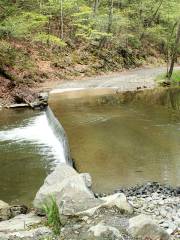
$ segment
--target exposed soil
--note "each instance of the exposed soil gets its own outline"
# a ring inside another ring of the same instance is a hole
[[[36,84],[25,84],[25,82],[16,83],[3,77],[0,77],[0,105],[7,105],[13,103],[26,103],[33,102],[36,98],[38,92],[45,91],[50,91],[54,89],[54,92],[60,92],[66,90],[73,90],[81,88],[115,88],[119,91],[125,91],[138,90],[148,88],[154,88],[156,84],[155,83],[155,78],[160,74],[166,71],[166,67],[147,67],[139,68],[131,70],[124,70],[120,72],[99,73],[99,75],[97,76],[88,77],[88,74],[83,73],[77,76],[75,74],[67,79],[62,78],[58,77],[54,77],[54,73],[50,66],[48,62],[41,62],[41,70],[45,75],[46,70],[50,74],[52,74],[52,78],[43,79],[42,81],[36,82]],[[180,69],[180,66],[175,68]]]
[[[34,89],[22,84],[17,85],[13,84],[10,80],[0,77],[0,105],[8,105],[12,103],[28,103],[32,102],[36,99],[37,93],[35,92],[37,92],[35,88]]]

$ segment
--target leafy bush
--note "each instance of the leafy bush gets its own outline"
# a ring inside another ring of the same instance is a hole
[[[40,42],[45,44],[54,45],[62,47],[65,47],[66,45],[66,43],[64,41],[57,37],[49,34],[44,33],[40,33],[36,35],[35,34],[34,41]]]
[[[1,65],[5,65],[10,66],[8,65],[13,65],[16,58],[16,52],[14,48],[6,41],[5,40],[1,40],[0,43],[0,63]]]
[[[177,83],[180,82],[180,70],[177,70],[173,72],[171,79],[173,83]],[[160,83],[164,81],[167,80],[167,74],[166,75],[165,73],[160,75],[155,79]]]
[[[180,82],[180,71],[174,71],[172,75],[172,80],[176,82]]]
[[[17,15],[11,16],[2,21],[0,25],[0,30],[1,36],[7,36],[17,38],[21,38],[30,37],[35,30],[35,32],[41,29],[47,22],[48,18],[45,16],[44,15],[33,12],[22,12],[22,13]]]

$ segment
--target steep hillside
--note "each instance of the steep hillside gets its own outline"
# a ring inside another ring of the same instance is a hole
[[[156,1],[152,0],[145,1],[113,0],[104,0],[106,1],[94,0],[90,1],[84,0],[66,0],[62,1],[50,0],[42,1],[28,0],[24,1],[18,0],[12,1],[0,0],[0,96],[1,102],[27,101],[31,101],[34,96],[34,90],[39,88],[42,83],[47,82],[79,78],[83,76],[90,76],[107,72],[120,71],[125,68],[127,69],[142,66],[146,64],[151,64],[156,65],[171,61],[172,56],[176,60],[179,53],[179,45],[177,44],[179,11],[178,10],[180,6],[179,0],[174,0],[170,2],[167,0],[160,0]]]

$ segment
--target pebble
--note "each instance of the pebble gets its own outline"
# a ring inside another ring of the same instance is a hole
[[[140,212],[145,214],[149,214],[153,216],[155,220],[159,223],[161,227],[168,231],[169,234],[173,234],[176,230],[180,231],[180,220],[179,216],[180,202],[180,198],[178,197],[166,197],[168,205],[162,204],[162,194],[157,194],[154,201],[153,196],[151,200],[148,196],[148,201],[140,196],[138,196],[135,198],[128,197],[128,200],[133,204],[131,205],[136,206],[136,208],[134,210],[138,213]],[[137,206],[141,206],[139,209]],[[140,204],[137,203],[140,202]],[[143,198],[143,203],[142,201]]]
[[[137,214],[141,213],[148,214],[154,217],[157,222],[158,222],[160,226],[167,230],[170,235],[179,234],[180,230],[180,187],[176,188],[166,185],[162,185],[156,182],[151,183],[147,183],[143,185],[138,185],[134,187],[126,188],[121,188],[115,191],[118,192],[122,192],[126,195],[128,200],[132,205],[134,209]]]

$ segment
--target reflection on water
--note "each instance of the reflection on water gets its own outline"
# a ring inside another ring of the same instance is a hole
[[[159,107],[136,104],[114,104],[113,100],[109,106],[107,101],[102,100],[100,96],[96,96],[96,91],[91,93],[84,90],[81,94],[78,92],[51,95],[50,103],[56,115],[65,128],[69,138],[72,155],[80,172],[90,172],[93,178],[93,187],[95,191],[103,192],[101,191],[109,192],[120,186],[129,186],[148,181],[158,181],[175,185],[180,185],[180,119],[179,112],[174,111],[158,106]],[[54,124],[55,131],[53,131],[53,118],[44,112],[18,109],[19,110],[6,110],[0,111],[0,199],[9,202],[30,204],[48,172],[58,163],[67,161],[68,155],[68,147],[65,152],[64,145],[67,144],[64,133],[62,129],[57,130],[58,124]],[[103,90],[103,94],[108,93]]]
[[[120,186],[130,186],[148,181],[159,181],[163,183],[169,183],[175,185],[180,185],[180,118],[179,113],[162,107],[157,107],[142,105],[129,104],[109,106],[108,104],[101,105],[96,103],[100,100],[85,93],[80,98],[76,97],[82,95],[78,92],[51,95],[50,104],[55,114],[64,126],[68,136],[70,144],[72,156],[75,159],[77,167],[80,172],[90,172],[93,178],[93,190],[100,192],[109,192]]]
[[[65,162],[63,147],[59,139],[55,136],[51,127],[50,126],[45,112],[36,112],[29,110],[6,110],[0,112],[0,199],[10,202],[30,203],[38,190],[48,172],[59,162]]]

